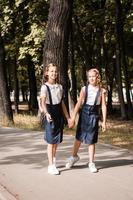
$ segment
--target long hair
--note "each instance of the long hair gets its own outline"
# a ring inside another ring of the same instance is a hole
[[[57,84],[59,81],[59,74],[58,70],[59,72],[59,68],[56,64],[52,63],[49,63],[45,68],[44,70],[42,83],[44,84],[44,83],[48,81],[48,77],[47,73],[48,73],[50,67],[56,67],[58,73],[57,77],[55,81]]]

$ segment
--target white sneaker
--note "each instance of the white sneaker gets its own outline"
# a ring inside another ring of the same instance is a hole
[[[79,156],[71,156],[68,160],[68,162],[66,164],[66,168],[69,169],[80,159]]]
[[[48,168],[48,173],[52,175],[58,175],[59,173],[59,172],[55,165],[49,165]]]
[[[91,164],[90,162],[88,166],[91,173],[96,173],[98,171],[95,165],[96,164],[92,162]]]

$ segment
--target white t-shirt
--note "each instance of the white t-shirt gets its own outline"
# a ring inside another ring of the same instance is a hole
[[[62,85],[55,83],[57,84],[50,84],[46,82],[45,84],[47,85],[43,85],[41,86],[40,97],[46,97],[46,104],[50,104],[49,95],[47,87],[48,86],[50,90],[52,99],[52,102],[55,106],[55,104],[59,104],[61,101],[63,93],[63,90]]]
[[[95,100],[97,93],[99,89],[98,87],[93,86],[89,84],[88,87],[88,94],[86,102],[86,104],[90,105],[94,105]],[[101,91],[100,94],[96,103],[96,105],[100,105],[101,99]],[[84,86],[83,88],[84,94],[85,92],[85,87],[87,86]]]

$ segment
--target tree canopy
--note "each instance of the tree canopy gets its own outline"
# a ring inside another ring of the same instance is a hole
[[[132,106],[133,96],[132,92],[133,82],[133,39],[133,16],[132,12],[133,5],[131,0],[114,0],[116,1],[108,0],[90,0],[92,1],[77,0],[71,1],[67,0],[63,5],[63,1],[41,0],[36,1],[30,0],[4,0],[0,2],[0,32],[4,55],[4,65],[2,65],[6,71],[6,78],[5,80],[9,90],[9,94],[14,91],[14,99],[16,111],[17,113],[19,110],[18,105],[20,101],[20,95],[21,93],[24,101],[28,101],[29,106],[29,110],[37,109],[37,96],[39,92],[42,79],[43,69],[47,62],[53,62],[53,60],[48,59],[47,49],[52,39],[53,45],[51,48],[53,53],[58,47],[58,56],[54,60],[60,67],[60,74],[62,78],[66,93],[69,91],[74,102],[76,102],[76,98],[81,85],[85,84],[86,80],[86,70],[94,66],[99,69],[102,76],[103,83],[106,87],[108,91],[108,110],[111,115],[114,111],[113,104],[116,102],[120,102],[120,106],[121,116],[124,118],[132,118]],[[52,33],[53,27],[56,27],[60,25],[60,30],[63,30],[60,35],[57,28],[54,33],[58,37],[52,37]],[[69,14],[69,19],[67,19],[67,15],[63,14],[65,13],[66,6],[68,6]],[[3,89],[1,87],[0,98]],[[116,98],[118,93],[118,100]]]

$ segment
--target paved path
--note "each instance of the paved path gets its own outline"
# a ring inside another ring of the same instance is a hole
[[[82,145],[79,152],[80,160],[75,167],[69,170],[65,169],[66,158],[70,156],[74,138],[71,136],[64,136],[64,142],[59,147],[58,151],[57,166],[59,167],[61,174],[57,176],[47,174],[47,163],[46,144],[43,140],[43,132],[34,132],[11,128],[0,128],[0,200],[54,200],[52,199],[65,200],[133,200],[133,152],[129,152],[128,150],[117,148],[109,145],[97,144],[96,155],[96,164],[99,170],[99,172],[95,174],[90,173],[87,167],[88,158],[86,145]]]

